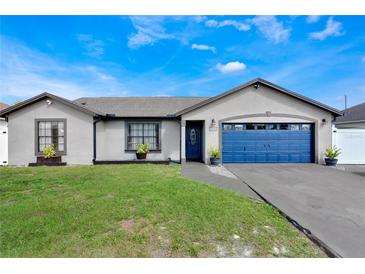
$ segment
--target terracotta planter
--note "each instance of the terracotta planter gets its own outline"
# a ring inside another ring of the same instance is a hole
[[[136,155],[137,159],[141,160],[142,159],[146,159],[147,153],[136,153]]]
[[[325,159],[326,166],[336,166],[338,161],[338,159],[334,159],[326,158]]]
[[[42,156],[38,156],[37,159],[37,164],[57,164],[61,163],[61,156],[57,156],[49,158],[46,158]]]

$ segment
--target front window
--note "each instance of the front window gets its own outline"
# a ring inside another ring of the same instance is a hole
[[[55,150],[58,152],[65,152],[65,122],[63,121],[38,121],[37,124],[37,141],[38,145],[37,150],[40,154],[43,151],[46,146],[54,144],[55,146]]]
[[[160,150],[160,122],[137,122],[135,123],[128,123],[127,134],[128,134],[127,139],[127,150],[136,150],[137,144],[148,144],[150,150]]]

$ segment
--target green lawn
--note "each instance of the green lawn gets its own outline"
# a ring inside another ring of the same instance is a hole
[[[234,193],[216,188],[181,177],[179,165],[110,165],[104,166],[50,167],[18,168],[0,168],[0,218],[1,226],[0,257],[215,257],[219,256],[298,257],[321,257],[325,255],[274,209],[265,204]]]

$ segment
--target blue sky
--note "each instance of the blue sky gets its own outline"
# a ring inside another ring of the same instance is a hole
[[[344,106],[343,95],[347,93],[349,105],[365,102],[365,16],[169,16],[160,17],[152,16],[133,17],[123,16],[0,16],[0,100],[10,104],[46,91],[71,99],[83,96],[213,96],[255,78],[260,77],[292,90],[340,109]]]

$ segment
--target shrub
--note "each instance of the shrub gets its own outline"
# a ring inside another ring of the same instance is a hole
[[[215,148],[214,146],[210,146],[209,151],[212,158],[219,158],[220,154],[220,153],[219,149]]]
[[[148,144],[137,144],[137,152],[135,153],[140,154],[148,153],[149,152],[149,148]]]
[[[44,158],[51,158],[56,156],[55,145],[53,144],[49,145],[48,145],[44,148],[43,153]]]
[[[328,158],[333,159],[337,157],[341,154],[341,150],[335,146],[331,146],[333,147],[328,147],[325,151],[325,156]]]

